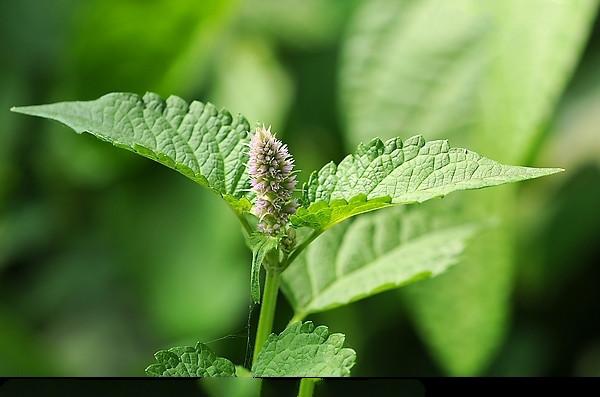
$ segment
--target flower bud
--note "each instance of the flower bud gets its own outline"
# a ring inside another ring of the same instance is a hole
[[[253,209],[254,214],[259,218],[258,228],[261,232],[271,235],[278,235],[283,233],[286,229],[289,218],[297,209],[297,202],[292,197],[296,184],[296,178],[293,172],[294,161],[288,151],[287,147],[271,133],[270,128],[266,129],[264,126],[257,129],[250,142],[248,169],[252,189],[256,195],[256,199]]]

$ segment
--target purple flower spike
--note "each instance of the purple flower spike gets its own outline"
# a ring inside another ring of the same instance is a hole
[[[254,214],[259,218],[258,228],[261,232],[271,235],[277,235],[284,232],[290,215],[294,213],[297,208],[297,203],[292,197],[296,184],[296,178],[293,172],[294,161],[288,151],[287,146],[277,139],[269,130],[263,126],[258,127],[250,142],[248,169],[252,189],[257,195],[253,210]]]

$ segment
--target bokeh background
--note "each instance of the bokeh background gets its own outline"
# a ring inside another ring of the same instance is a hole
[[[347,335],[348,344],[358,352],[356,376],[488,375],[600,375],[600,43],[600,24],[597,19],[597,0],[418,1],[295,0],[88,0],[1,0],[0,9],[0,375],[141,376],[158,348],[209,340],[214,350],[238,363],[244,363],[248,330],[250,260],[236,219],[220,199],[175,172],[55,123],[8,112],[10,106],[95,98],[112,91],[155,92],[208,101],[246,115],[249,120],[269,124],[288,143],[300,170],[313,171],[332,159],[338,161],[358,143],[376,136],[410,136],[420,132],[429,138],[447,138],[505,163],[566,168],[563,174],[514,186],[457,194],[462,198],[438,200],[435,205],[456,200],[502,219],[504,226],[477,239],[466,260],[443,276],[406,289],[389,291],[344,307],[309,317]],[[282,330],[292,311],[281,295],[275,327]],[[257,309],[249,320],[253,327]]]

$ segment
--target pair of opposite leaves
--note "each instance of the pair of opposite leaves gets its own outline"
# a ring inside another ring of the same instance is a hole
[[[251,210],[252,197],[248,194],[249,180],[246,168],[248,160],[247,145],[250,139],[250,125],[245,118],[197,101],[189,104],[175,95],[163,100],[155,93],[146,93],[143,97],[129,93],[111,93],[94,100],[12,108],[17,112],[58,120],[80,133],[88,132],[101,139],[164,164],[220,195],[241,216]],[[319,234],[350,217],[373,210],[401,204],[418,203],[459,190],[475,189],[534,178],[562,171],[556,168],[534,168],[504,165],[466,149],[450,147],[446,140],[426,141],[420,135],[404,140],[394,138],[382,143],[378,138],[360,146],[338,164],[331,162],[312,174],[302,188],[299,210],[290,218],[293,227],[310,229]],[[312,252],[326,258],[327,251],[335,252],[335,261],[321,263],[317,273],[311,263],[310,249],[283,273],[283,288],[300,319],[309,313],[325,310],[428,276],[439,274],[456,261],[464,247],[464,241],[476,230],[473,224],[465,224],[415,236],[409,244],[396,242],[392,247],[385,229],[381,236],[365,233],[365,226],[372,232],[386,219],[381,217],[371,217],[363,221],[335,229],[311,246]],[[162,374],[183,374],[182,368],[197,375],[231,374],[232,364],[228,360],[217,358],[203,344],[156,353]],[[343,338],[334,336],[334,353],[321,357],[299,360],[317,369],[320,363],[329,363],[343,351],[346,370],[336,372],[337,376],[348,374],[355,355],[342,348]],[[368,234],[371,253],[360,260],[339,260],[340,236],[355,242],[359,249]],[[260,372],[260,357],[253,369],[256,376],[271,375],[326,376],[321,373],[279,370]],[[314,335],[311,323],[295,323],[285,331]],[[320,347],[337,333],[323,339],[323,328],[317,327]],[[398,257],[403,257],[403,266],[396,266]],[[278,343],[289,353],[286,343]],[[257,289],[253,283],[254,296]]]

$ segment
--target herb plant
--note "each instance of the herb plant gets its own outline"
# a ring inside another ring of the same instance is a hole
[[[110,93],[96,100],[12,108],[16,112],[58,120],[80,133],[87,132],[118,147],[129,150],[174,169],[223,198],[239,219],[248,246],[252,252],[250,289],[252,301],[261,305],[250,374],[256,377],[280,376],[313,378],[349,375],[356,360],[356,352],[344,345],[345,336],[304,320],[307,315],[347,304],[383,291],[438,275],[457,262],[469,239],[486,225],[480,222],[456,221],[438,222],[433,215],[426,218],[403,204],[421,203],[459,190],[476,189],[545,176],[562,171],[556,168],[533,168],[501,164],[467,149],[451,147],[446,140],[426,141],[421,135],[408,138],[375,139],[361,145],[338,164],[331,162],[309,176],[308,181],[297,191],[293,157],[286,146],[265,126],[253,127],[241,114],[234,115],[211,104],[194,101],[189,104],[175,95],[163,100],[156,94]],[[204,343],[193,346],[175,347],[157,352],[153,363],[145,370],[150,376],[235,376],[247,372],[225,358],[217,357]],[[271,333],[280,287],[296,312],[286,329]],[[305,381],[300,385],[303,396],[312,393],[312,383]],[[265,282],[261,292],[260,280],[263,269]],[[387,211],[372,212],[390,207]]]

